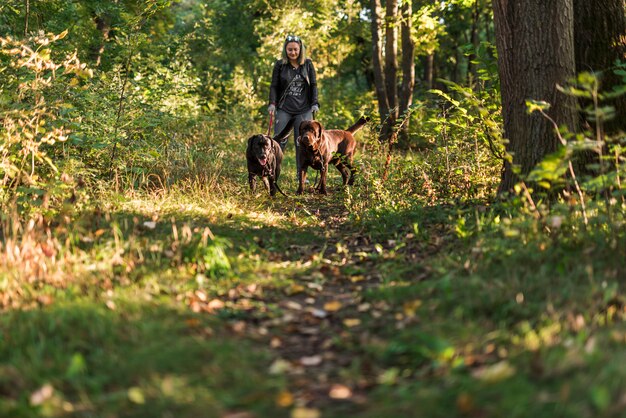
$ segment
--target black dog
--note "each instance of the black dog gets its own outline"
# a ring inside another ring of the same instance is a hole
[[[293,121],[290,121],[284,129],[278,134],[273,137],[267,135],[261,134],[254,135],[248,139],[248,143],[246,153],[249,185],[252,192],[256,190],[256,176],[260,176],[271,196],[274,196],[277,190],[281,193],[286,196],[282,191],[277,184],[280,175],[283,153],[279,144],[277,141],[282,141],[289,136],[291,128],[293,127]]]

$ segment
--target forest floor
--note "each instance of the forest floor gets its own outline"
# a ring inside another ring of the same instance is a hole
[[[40,236],[33,230],[14,242],[7,232],[0,292],[0,416],[292,418],[341,417],[621,417],[626,408],[626,325],[626,302],[619,283],[626,271],[617,254],[625,247],[623,236],[607,241],[602,235],[579,238],[537,234],[534,224],[508,222],[504,233],[499,219],[506,214],[490,209],[485,201],[470,205],[416,205],[405,202],[388,211],[359,211],[355,195],[335,184],[327,197],[309,191],[302,196],[269,198],[264,191],[252,196],[242,183],[234,193],[220,195],[206,189],[111,194],[95,207],[86,205],[74,223],[50,225],[51,233]]]

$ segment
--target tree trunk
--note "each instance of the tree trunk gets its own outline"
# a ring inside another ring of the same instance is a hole
[[[371,11],[372,15],[371,20],[372,46],[372,62],[376,94],[378,102],[378,106],[381,122],[384,121],[389,113],[390,108],[389,101],[387,97],[385,78],[382,60],[382,46],[381,23],[380,11],[381,12],[380,0],[371,0]]]
[[[94,64],[94,66],[100,66],[102,58],[103,51],[104,52],[106,43],[109,41],[109,35],[111,30],[111,26],[109,21],[109,17],[105,15],[94,15],[93,19],[95,24],[96,24],[96,28],[101,35],[96,45],[92,45],[90,49],[90,59]]]
[[[602,91],[611,91],[613,87],[621,84],[621,80],[613,73],[612,68],[617,59],[624,59],[626,52],[626,13],[624,0],[598,0],[591,2],[587,0],[574,0],[574,20],[576,72],[602,72]],[[615,107],[616,113],[615,119],[606,126],[611,131],[621,129],[626,131],[626,95],[603,105],[608,104]]]
[[[391,113],[389,118],[397,119],[398,113],[397,78],[398,67],[397,62],[397,53],[398,1],[388,0],[386,2],[385,31],[385,79],[387,96]]]
[[[472,45],[472,50],[469,55],[468,60],[468,86],[473,87],[477,79],[477,65],[473,62],[477,59],[476,52],[479,46],[479,27],[481,14],[480,5],[478,0],[476,0],[474,6],[472,13],[472,21],[470,37],[470,41]]]
[[[434,70],[434,53],[428,55],[423,58],[423,64],[424,68],[423,79],[424,87],[429,90],[433,88]]]
[[[401,31],[402,53],[402,84],[400,94],[399,113],[404,114],[412,104],[413,100],[413,93],[415,82],[415,66],[414,62],[415,56],[415,41],[412,35],[412,0],[403,1],[402,10]],[[400,134],[401,140],[408,144],[409,118],[403,122]]]
[[[545,101],[551,104],[548,114],[560,126],[564,125],[573,131],[576,125],[575,99],[558,93],[556,86],[565,82],[575,74],[573,20],[573,0],[493,0],[494,16],[499,73],[501,84],[505,138],[508,139],[507,150],[512,156],[512,162],[505,162],[499,192],[509,192],[519,180],[512,167],[518,166],[522,176],[527,175],[542,158],[557,149],[558,141],[551,123],[538,113],[528,114],[525,102],[529,100]]]

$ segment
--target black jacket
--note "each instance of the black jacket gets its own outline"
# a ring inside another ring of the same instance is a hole
[[[290,80],[289,75],[289,64],[284,64],[282,60],[277,60],[273,67],[272,78],[270,88],[269,103],[280,107],[284,98],[283,95],[288,84],[284,85],[282,81],[286,78]],[[319,107],[318,98],[318,93],[316,81],[316,75],[314,67],[311,60],[307,58],[303,66],[301,73],[309,86],[309,102],[311,106],[316,105]]]

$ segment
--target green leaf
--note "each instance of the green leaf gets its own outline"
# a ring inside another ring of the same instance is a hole
[[[78,376],[82,374],[86,371],[87,367],[86,366],[86,362],[83,356],[79,353],[75,353],[72,357],[69,365],[66,371],[66,377],[71,379]]]

